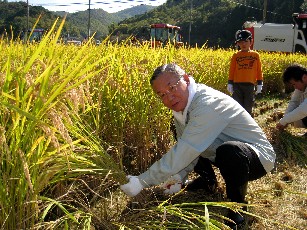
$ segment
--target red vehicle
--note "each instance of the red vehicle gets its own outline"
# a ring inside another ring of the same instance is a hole
[[[183,46],[183,42],[181,40],[181,35],[179,34],[180,28],[180,27],[168,24],[152,24],[150,27],[150,35],[151,43],[152,47],[160,47],[169,44],[175,45],[173,46],[177,47],[181,47]]]
[[[43,29],[34,29],[32,30],[28,30],[29,40],[30,42],[34,41],[37,42],[41,41],[42,38],[45,32],[45,30]]]

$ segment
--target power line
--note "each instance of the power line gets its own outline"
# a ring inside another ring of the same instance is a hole
[[[150,4],[153,2],[158,2],[158,0],[125,0],[123,1],[119,0],[115,0],[111,2],[109,1],[95,1],[91,3],[91,6],[108,5],[112,4],[113,3],[127,4],[136,3],[140,3],[144,4],[146,3]],[[67,3],[65,4],[59,3],[61,4],[55,3],[42,3],[36,4],[34,5],[45,6],[60,6],[58,7],[67,6],[72,6],[81,5],[88,6],[88,3],[82,2],[75,2],[71,3]]]
[[[167,1],[165,0],[97,0],[95,1],[91,1],[91,8],[94,9],[108,9],[112,12],[115,12],[124,9],[132,7],[139,5],[151,5],[156,6],[161,5]],[[63,11],[74,12],[83,11],[87,10],[89,5],[87,1],[76,0],[71,2],[66,0],[67,1],[42,1],[44,0],[39,1],[35,1],[33,0],[32,2],[29,0],[29,5],[36,6],[41,6],[48,9],[48,7],[51,11]],[[18,2],[21,0],[9,0],[9,2]],[[50,9],[51,8],[60,8],[58,9]]]
[[[226,1],[239,5],[249,8],[261,11],[262,11],[264,10],[253,6],[241,3],[238,2],[233,0],[226,0]],[[286,16],[284,15],[270,11],[265,11],[268,13],[280,16]]]

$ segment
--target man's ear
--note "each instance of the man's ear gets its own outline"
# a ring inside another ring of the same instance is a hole
[[[307,74],[304,74],[302,77],[302,83],[303,81],[306,85],[307,83]]]
[[[183,77],[187,84],[189,85],[190,81],[189,76],[188,74],[184,74]]]

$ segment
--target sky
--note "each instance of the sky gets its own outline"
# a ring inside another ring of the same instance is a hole
[[[9,2],[17,2],[21,1],[28,2],[29,5],[36,6],[41,6],[51,11],[64,11],[72,13],[79,11],[86,11],[89,7],[89,1],[90,3],[90,9],[102,9],[110,13],[112,13],[129,8],[143,4],[148,5],[157,6],[161,5],[168,0],[9,0]]]

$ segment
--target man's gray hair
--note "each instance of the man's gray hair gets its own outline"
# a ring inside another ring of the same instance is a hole
[[[181,67],[174,63],[169,63],[171,64],[167,64],[157,67],[154,72],[150,80],[150,84],[152,85],[153,81],[158,78],[159,75],[163,73],[170,72],[175,74],[179,79],[183,74],[184,76],[185,72]]]

